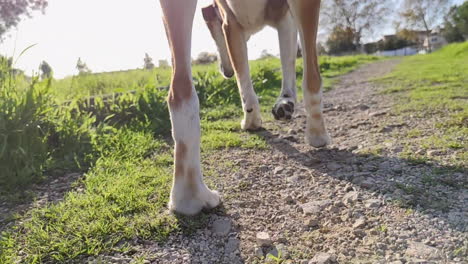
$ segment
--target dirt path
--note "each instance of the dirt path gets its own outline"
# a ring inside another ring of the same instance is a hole
[[[273,122],[265,124],[266,130],[258,132],[272,147],[267,150],[229,150],[216,152],[216,159],[205,159],[204,169],[215,170],[220,176],[214,180],[214,185],[224,196],[224,207],[206,215],[209,219],[207,225],[197,230],[190,236],[180,234],[172,236],[167,243],[161,245],[150,241],[134,241],[133,252],[146,258],[148,263],[264,263],[267,252],[278,255],[289,263],[466,263],[468,246],[467,209],[468,191],[455,184],[427,184],[427,176],[437,169],[441,173],[447,173],[447,177],[464,177],[457,174],[449,174],[448,166],[437,164],[415,164],[398,157],[401,147],[396,138],[389,136],[391,132],[407,129],[409,125],[399,116],[392,115],[390,109],[393,103],[390,96],[378,93],[383,88],[368,80],[387,74],[399,61],[387,60],[365,66],[343,77],[339,85],[324,95],[326,119],[334,144],[325,149],[314,149],[304,144],[303,133],[305,117],[303,108],[299,108],[293,121],[288,123]],[[116,255],[109,258],[113,262],[125,263],[135,256],[128,257]],[[233,162],[230,166],[219,166],[220,157]],[[380,146],[378,155],[374,150],[376,145]]]

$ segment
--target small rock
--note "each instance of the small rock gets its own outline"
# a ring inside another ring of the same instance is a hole
[[[330,254],[321,252],[315,255],[314,258],[309,261],[309,264],[331,264],[335,262],[335,257]]]
[[[255,256],[258,258],[262,258],[264,257],[264,253],[261,247],[256,247],[254,251],[255,251]]]
[[[228,219],[218,219],[213,222],[212,231],[215,234],[221,236],[225,236],[229,234],[231,227],[231,221]]]
[[[342,166],[339,164],[335,162],[331,162],[327,164],[327,168],[330,170],[334,170],[333,171],[340,169]]]
[[[279,166],[275,168],[273,172],[274,172],[275,175],[280,173],[284,171],[284,167],[280,166]]]
[[[271,246],[272,242],[270,237],[268,233],[264,232],[258,232],[256,236],[256,241],[259,246],[266,247]]]
[[[309,227],[317,227],[319,225],[319,221],[316,219],[306,219],[304,222],[304,226]]]
[[[281,243],[277,245],[275,246],[277,247],[275,247],[277,251],[281,256],[281,258],[286,259],[284,258],[289,258],[290,256],[289,251],[287,249],[286,245]],[[276,257],[278,257],[277,255]]]
[[[305,161],[304,165],[308,167],[314,166],[321,163],[322,161],[320,159],[314,158],[310,158],[306,161]]]
[[[425,243],[418,242],[414,242],[410,241],[408,244],[408,247],[405,253],[406,256],[419,258],[423,258],[428,260],[439,259],[441,256],[441,254],[437,248],[430,246],[423,244]]]
[[[314,201],[303,204],[301,206],[305,215],[314,215],[319,213],[324,209],[331,204],[331,201],[329,200],[322,200],[320,201]]]
[[[428,150],[427,153],[428,156],[431,157],[439,156],[443,154],[443,152],[439,150]]]
[[[368,110],[370,107],[367,105],[363,104],[359,104],[354,107],[362,111]]]
[[[296,183],[300,181],[300,177],[296,175],[290,177],[288,177],[287,180],[289,183]]]
[[[365,207],[368,208],[379,208],[381,204],[381,201],[377,199],[370,199],[365,202]]]
[[[414,152],[419,155],[424,155],[426,153],[424,149],[419,149]]]
[[[355,229],[353,232],[356,237],[362,238],[366,236],[367,235],[365,231],[361,229]]]
[[[108,258],[112,264],[113,263],[120,264],[120,263],[124,264],[125,263],[131,263],[129,262],[133,259],[122,257],[111,256],[109,257]]]
[[[240,244],[240,240],[236,238],[229,238],[227,244],[226,242],[225,250],[225,254],[229,254],[234,252],[238,249]]]
[[[294,202],[294,200],[292,196],[290,195],[289,195],[285,198],[285,202],[289,204],[293,204]]]
[[[357,220],[356,221],[353,225],[353,228],[356,229],[363,228],[366,224],[366,219],[363,217],[362,217]]]
[[[377,111],[375,112],[371,112],[368,114],[370,117],[374,117],[384,115],[388,113],[385,111]]]
[[[335,201],[333,205],[336,207],[343,207],[344,205],[345,204],[341,201]]]
[[[355,191],[351,191],[351,192],[346,193],[343,198],[343,202],[345,205],[349,205],[359,200],[359,193]]]

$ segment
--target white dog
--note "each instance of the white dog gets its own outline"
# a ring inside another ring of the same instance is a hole
[[[221,71],[227,77],[232,77],[235,73],[242,100],[244,118],[241,123],[242,129],[258,129],[261,125],[260,107],[250,77],[246,42],[251,35],[267,25],[277,28],[279,36],[281,59],[283,74],[282,90],[279,99],[272,110],[276,119],[291,119],[296,101],[295,57],[297,50],[297,30],[301,38],[304,66],[303,80],[304,102],[307,114],[306,141],[314,147],[322,147],[328,144],[330,139],[327,133],[322,115],[322,100],[321,81],[317,59],[316,42],[320,4],[320,0],[215,0],[214,4],[203,9],[204,18],[217,45],[221,62]],[[171,210],[184,214],[191,215],[198,213],[202,208],[216,207],[221,200],[217,192],[211,190],[204,184],[200,164],[200,127],[198,98],[192,82],[191,65],[191,33],[197,0],[160,0],[164,15],[166,30],[173,57],[173,73],[168,100],[175,144],[175,164],[174,177],[169,206]]]

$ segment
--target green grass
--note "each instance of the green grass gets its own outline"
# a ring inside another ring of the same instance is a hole
[[[46,179],[45,175],[58,168],[85,171],[84,175],[65,196],[64,200],[9,217],[14,225],[0,234],[0,263],[33,263],[78,261],[83,258],[104,253],[125,252],[131,247],[127,242],[136,237],[158,241],[163,241],[172,232],[190,232],[207,222],[203,215],[196,220],[175,216],[167,213],[166,209],[172,177],[172,146],[166,141],[169,136],[169,117],[165,100],[167,91],[156,89],[169,83],[169,69],[156,69],[152,71],[138,70],[114,73],[94,74],[35,84],[21,88],[24,78],[11,82],[1,81],[2,85],[15,93],[17,100],[12,102],[10,110],[0,113],[0,129],[7,124],[15,124],[22,132],[27,126],[20,120],[27,120],[31,124],[47,124],[47,130],[28,132],[20,136],[39,142],[42,150],[23,148],[18,140],[3,146],[8,153],[20,148],[33,157],[43,155],[33,163],[34,173],[26,172],[26,180],[12,183],[14,187],[3,189],[8,195],[0,195],[1,201],[13,193],[28,193],[28,184]],[[241,131],[240,124],[242,112],[235,80],[224,80],[218,73],[215,65],[195,66],[195,83],[201,104],[202,154],[208,160],[215,158],[220,149],[264,149],[268,147],[266,140],[257,134]],[[281,81],[280,62],[276,58],[252,62],[252,79],[261,101],[264,120],[271,120],[270,109],[279,92]],[[321,58],[322,65],[321,69],[326,83],[330,84],[332,79],[376,58],[365,56],[357,57]],[[98,95],[116,92],[127,92],[132,90],[137,92],[105,100]],[[217,175],[212,169],[206,168],[205,173],[207,183],[211,183]],[[16,179],[16,168],[4,160],[10,171],[8,178]],[[19,115],[21,109],[33,112],[26,119]],[[93,103],[83,97],[98,94]],[[4,94],[0,96],[0,103],[9,99],[8,95]],[[220,161],[225,166],[234,167],[229,161]],[[34,107],[24,104],[25,100],[32,100]],[[298,60],[298,77],[303,68]],[[24,195],[26,201],[35,197],[31,195]]]
[[[59,80],[52,81],[52,89],[56,97],[61,100],[70,100],[78,97],[82,97],[132,91],[141,91],[149,88],[160,87],[168,87],[170,80],[171,68],[156,68],[152,70],[130,70],[126,71],[92,74],[69,77]],[[333,82],[333,78],[348,72],[363,64],[380,59],[374,56],[358,55],[360,56],[351,56],[335,57],[323,56],[319,58],[320,67],[324,83],[325,89],[330,89]],[[259,75],[259,69],[267,69],[270,78],[275,75],[275,79],[281,77],[280,60],[276,58],[268,58],[260,60],[251,61],[252,74],[253,78],[261,79],[255,86],[256,91],[261,93],[263,91],[265,76]],[[218,82],[221,83],[230,90],[234,87],[233,92],[238,92],[234,78],[226,82],[218,72],[217,64],[211,64],[209,65],[194,65],[193,70],[196,83],[207,74]],[[302,71],[302,59],[298,59],[297,64],[298,87],[301,87]],[[267,88],[275,94],[279,94],[279,90],[281,82]],[[207,96],[212,96],[212,93]]]
[[[423,128],[416,128],[408,131],[406,137],[411,138],[419,138],[415,141],[408,142],[411,146],[420,147],[425,150],[434,149],[439,150],[443,153],[454,153],[452,160],[456,165],[466,166],[468,143],[468,42],[457,44],[453,44],[429,55],[419,55],[407,58],[389,75],[380,80],[389,87],[384,92],[398,95],[398,102],[395,108],[396,114],[411,115],[422,120],[428,119],[432,120],[432,132],[420,130]],[[418,156],[415,160],[427,159]]]
[[[168,197],[171,179],[171,168],[172,160],[170,148],[167,144],[154,140],[150,134],[123,130],[100,138],[103,149],[99,149],[101,157],[80,184],[84,187],[84,192],[72,191],[67,194],[64,201],[28,212],[24,223],[16,227],[17,231],[4,234],[0,243],[3,250],[0,256],[0,263],[10,263],[16,260],[16,256],[20,250],[24,255],[20,262],[31,263],[49,261],[64,261],[75,258],[80,255],[95,255],[103,251],[116,250],[117,243],[136,236],[149,239],[161,240],[177,227],[177,220],[164,212]]]

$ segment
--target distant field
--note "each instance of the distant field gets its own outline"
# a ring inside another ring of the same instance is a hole
[[[169,85],[171,68],[156,68],[152,70],[132,70],[119,72],[88,74],[90,75],[69,77],[61,80],[53,80],[52,85],[52,89],[58,98],[68,100],[76,97],[99,95],[118,92],[139,91],[153,87],[165,87]],[[379,57],[371,56],[351,56],[337,57],[321,56],[320,61],[321,72],[324,78],[324,86],[329,89],[332,78],[351,70],[361,64],[377,60]],[[269,58],[261,60],[251,61],[252,73],[254,77],[259,69],[271,71],[279,78],[280,72],[280,61],[276,58]],[[216,63],[210,65],[195,65],[193,69],[196,80],[201,76],[207,74],[215,76],[218,80],[223,78],[218,73],[218,67]],[[297,63],[298,87],[302,76],[302,61],[300,58]],[[270,87],[279,91],[279,86],[277,87]],[[230,81],[235,84],[234,78]]]

